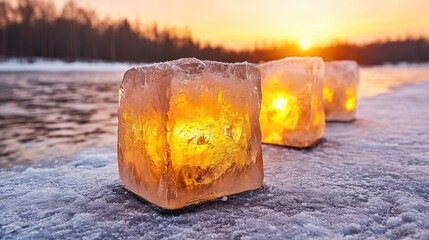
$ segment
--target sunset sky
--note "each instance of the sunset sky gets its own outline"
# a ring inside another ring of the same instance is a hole
[[[294,0],[236,0],[232,1],[222,0],[116,0],[74,0],[81,6],[95,9],[101,17],[108,15],[114,18],[120,18],[127,17],[132,22],[137,19],[144,23],[158,22],[162,27],[164,25],[190,29],[194,37],[201,40],[234,48],[252,47],[256,41],[270,43],[274,41],[279,42],[287,39],[299,42],[303,48],[319,44],[324,45],[336,40],[346,40],[356,42],[363,42],[381,38],[425,35],[429,37],[429,0],[308,0],[304,1]],[[56,0],[57,6],[61,7],[67,0]]]

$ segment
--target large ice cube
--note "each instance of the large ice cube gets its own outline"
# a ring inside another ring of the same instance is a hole
[[[297,147],[308,147],[316,143],[324,135],[325,121],[322,93],[323,85],[324,65],[322,59],[317,57],[294,57],[260,64],[259,67],[262,78],[262,105],[260,118],[262,134],[262,142]]]
[[[359,67],[357,63],[353,61],[334,61],[325,63],[325,76],[323,93],[324,99],[324,105],[326,120],[331,121],[349,121],[354,120],[356,114],[357,98],[357,94],[359,82]]]
[[[129,70],[125,73],[120,92],[118,147],[119,176],[126,188],[152,203],[168,209],[176,209],[190,204],[244,191],[258,188],[262,185],[263,173],[261,146],[261,135],[258,121],[261,100],[260,85],[260,71],[254,66],[247,63],[230,64],[192,59],[182,59],[174,61],[149,65]]]

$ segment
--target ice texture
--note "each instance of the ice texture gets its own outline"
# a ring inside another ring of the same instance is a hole
[[[359,82],[359,65],[354,61],[333,61],[325,63],[325,76],[323,94],[324,101],[325,117],[327,121],[350,121],[355,119],[357,103],[357,98]]]
[[[324,65],[322,59],[317,57],[294,57],[275,61],[259,64],[262,80],[262,104],[260,117],[262,136],[262,142],[266,143],[284,145],[294,147],[308,147],[314,144],[321,139],[324,133],[325,125],[325,120],[323,108],[323,97],[322,93],[323,85]]]
[[[66,62],[61,60],[57,60],[38,58],[31,58],[31,62],[26,61],[22,59],[7,58],[9,59],[1,59],[0,64],[0,72],[33,72],[31,73],[40,72],[38,73],[47,72],[63,72],[68,71],[93,72],[101,72],[99,71],[108,72],[122,72],[136,65],[132,63],[116,62],[93,61],[89,62],[79,61],[70,62]]]
[[[192,59],[181,59],[173,61],[134,68],[126,72],[120,88],[120,96],[118,146],[118,156],[120,177],[126,188],[147,200],[164,208],[175,209],[199,202],[227,195],[258,188],[262,186],[263,175],[261,145],[261,135],[258,121],[261,100],[260,85],[260,71],[254,66],[247,63],[230,64]]]
[[[429,239],[429,108],[420,105],[429,102],[429,82],[395,88],[392,92],[368,98],[361,99],[356,121],[350,124],[328,123],[324,142],[309,150],[298,150],[269,145],[263,145],[265,176],[263,189],[230,196],[224,201],[219,200],[195,206],[176,212],[161,211],[124,190],[118,176],[116,152],[113,145],[106,149],[89,149],[84,152],[53,162],[48,161],[34,165],[10,168],[0,168],[0,239],[7,239],[187,239],[418,239]]]

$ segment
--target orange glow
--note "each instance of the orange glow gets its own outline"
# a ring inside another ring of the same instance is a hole
[[[180,102],[180,104],[172,105],[169,114],[171,118],[167,125],[168,130],[167,137],[170,148],[170,155],[172,163],[172,169],[177,176],[177,179],[183,179],[185,185],[190,188],[201,185],[206,185],[212,183],[225,173],[229,169],[234,168],[243,168],[248,162],[248,158],[246,149],[248,146],[248,140],[251,136],[251,125],[249,117],[236,107],[224,100],[222,92],[219,92],[217,99],[218,104],[213,104],[217,101],[212,94],[208,95],[201,95],[197,102],[192,101],[183,95],[179,95],[171,97],[171,102]]]
[[[350,61],[335,61],[331,62],[325,62],[325,74],[323,94],[326,119],[328,121],[350,121],[355,119],[356,111],[357,92],[359,84],[359,67],[356,62]]]
[[[333,102],[334,98],[334,94],[332,90],[327,87],[324,87],[323,90],[323,97],[325,101],[329,102]]]
[[[311,40],[307,39],[304,39],[300,40],[299,44],[301,49],[304,50],[308,50],[312,47],[312,43]]]
[[[346,100],[344,105],[347,111],[351,111],[355,109],[356,107],[356,99],[355,95],[352,90],[348,89],[347,91],[346,89]]]
[[[322,94],[323,82],[323,62],[321,58],[289,58],[263,63],[258,65],[261,72],[262,79],[261,83],[262,95],[262,102],[260,116],[260,123],[263,143],[275,144],[296,147],[308,147],[315,143],[323,136],[325,124],[325,118],[323,108],[323,98]]]
[[[263,95],[261,112],[260,117],[261,124],[261,128],[270,128],[270,135],[265,137],[264,141],[271,142],[278,142],[282,140],[283,130],[293,130],[297,128],[298,123],[301,111],[299,106],[297,97],[289,94],[285,91],[279,91],[278,87],[279,85],[279,80],[276,78],[274,78],[268,82],[270,82],[270,84],[267,88],[263,90]]]
[[[160,26],[169,26],[181,28],[188,27],[194,37],[202,41],[237,49],[249,47],[253,47],[256,40],[260,43],[267,41],[281,42],[285,40],[291,40],[300,44],[303,50],[308,49],[317,44],[328,44],[335,40],[365,41],[388,37],[422,34],[429,34],[429,15],[427,11],[429,7],[429,0],[413,0],[411,5],[408,1],[396,1],[386,0],[364,1],[357,0],[343,1],[336,0],[314,1],[277,0],[257,1],[238,0],[234,1],[199,1],[185,0],[181,1],[169,0],[131,0],[123,1],[85,0],[76,0],[77,4],[96,9],[100,16],[108,15],[112,18],[127,17],[132,24],[137,20],[145,24],[157,21]],[[55,0],[59,7],[69,0]],[[311,39],[311,44],[301,44],[302,39]],[[219,18],[219,14],[223,15]]]
[[[125,73],[120,92],[120,103],[118,117],[118,165],[121,180],[125,187],[139,196],[163,208],[173,209],[231,194],[258,188],[262,185],[263,176],[260,127],[258,122],[260,101],[260,76],[257,68],[250,64],[231,64],[203,61],[195,59],[182,59],[154,65],[147,65],[137,69],[131,69]],[[225,74],[224,68],[229,68],[230,72]],[[163,75],[160,69],[168,73]],[[173,68],[175,73],[171,75]]]
[[[281,141],[282,137],[282,133],[285,129],[288,130],[292,130],[296,129],[299,120],[299,116],[301,111],[299,107],[297,97],[288,94],[284,92],[273,93],[273,91],[264,91],[263,96],[263,104],[267,108],[262,108],[261,113],[261,122],[265,122],[264,126],[269,126],[275,129],[265,139],[267,142],[276,141]],[[269,119],[266,117],[270,117]]]
[[[288,99],[283,98],[283,97],[280,96],[275,99],[274,100],[272,105],[275,109],[280,110],[282,110],[287,107]]]

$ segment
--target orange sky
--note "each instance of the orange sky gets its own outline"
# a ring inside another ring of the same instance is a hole
[[[369,41],[377,38],[394,37],[399,37],[410,34],[415,35],[425,34],[429,37],[429,0],[286,0],[127,0],[75,0],[79,5],[95,9],[102,16],[109,15],[114,18],[127,17],[132,21],[138,19],[143,22],[151,22],[156,21],[162,25],[174,26],[182,28],[186,27],[190,29],[194,36],[204,42],[208,41],[234,48],[252,47],[256,41],[270,43],[274,40],[278,42],[286,39],[297,41],[309,47],[316,44],[327,44],[334,40]],[[57,5],[60,6],[68,0],[56,0]]]

